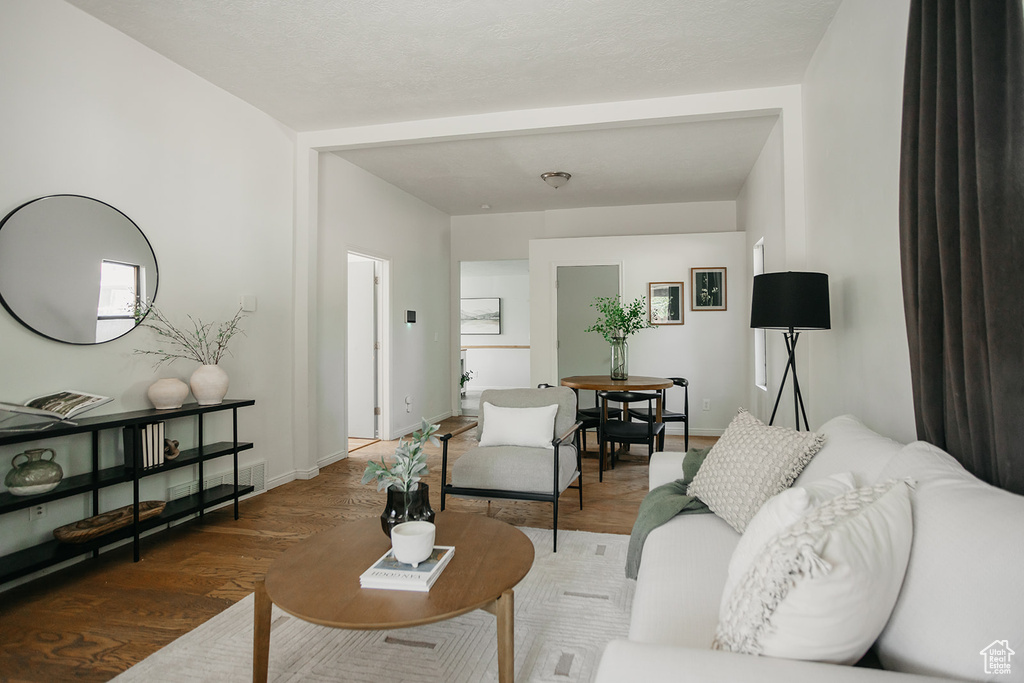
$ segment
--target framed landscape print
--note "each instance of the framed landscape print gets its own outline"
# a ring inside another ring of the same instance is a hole
[[[712,268],[691,268],[691,288],[692,294],[691,311],[727,311],[726,267],[714,267]]]
[[[496,335],[501,334],[501,315],[500,298],[462,298],[461,303],[461,334]]]
[[[683,324],[683,294],[684,282],[658,282],[649,284],[648,305],[650,324],[657,325]]]

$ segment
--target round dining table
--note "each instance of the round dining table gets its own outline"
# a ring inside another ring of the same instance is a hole
[[[669,379],[658,377],[631,375],[625,380],[613,379],[608,375],[587,375],[585,376],[571,376],[560,379],[560,384],[573,389],[578,394],[578,390],[611,391],[659,391],[673,386],[673,381]],[[662,403],[660,396],[656,402],[656,422],[661,422],[662,416]],[[628,404],[623,408],[628,410]]]

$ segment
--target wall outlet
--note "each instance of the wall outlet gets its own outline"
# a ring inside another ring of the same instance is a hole
[[[45,518],[47,513],[45,504],[37,504],[29,508],[29,514],[31,520],[36,520],[40,519]]]
[[[711,407],[711,400],[708,398],[704,398],[702,402],[702,410],[705,411],[710,411]]]

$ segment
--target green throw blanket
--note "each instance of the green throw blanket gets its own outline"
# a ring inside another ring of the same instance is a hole
[[[687,489],[711,448],[689,450],[685,456],[682,464],[683,478],[655,488],[646,495],[640,506],[637,519],[632,530],[628,550],[625,572],[627,578],[636,579],[640,565],[642,549],[647,537],[651,531],[678,515],[710,512],[709,508],[701,501],[694,497],[686,495]]]

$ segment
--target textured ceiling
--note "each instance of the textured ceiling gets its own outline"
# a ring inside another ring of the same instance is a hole
[[[842,0],[297,0],[66,0],[300,132],[502,111],[641,99],[799,83],[809,61]],[[477,212],[484,201],[498,210],[536,210],[578,198],[577,206],[735,198],[737,169],[748,168],[764,140],[764,125],[733,121],[698,134],[673,126],[442,143],[345,153],[347,158],[447,212]],[[539,172],[557,168],[574,173],[574,181],[555,198],[530,188]],[[715,149],[702,135],[720,135]],[[743,150],[734,135],[754,146]]]
[[[343,151],[335,153],[451,215],[486,213],[480,206],[486,203],[493,212],[735,199],[776,120],[776,116],[737,119],[469,140]],[[567,171],[573,175],[569,183],[556,191],[538,177],[545,171]]]
[[[400,0],[68,0],[80,8],[300,131],[516,109],[636,99],[797,83],[841,0]]]

